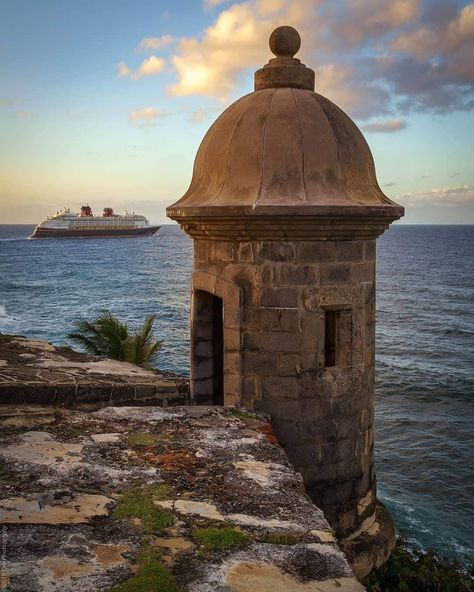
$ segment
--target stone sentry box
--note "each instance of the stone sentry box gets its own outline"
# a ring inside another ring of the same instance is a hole
[[[194,270],[192,280],[191,351],[191,389],[194,403],[234,405],[263,411],[270,414],[275,432],[297,470],[302,473],[309,495],[322,507],[340,539],[352,539],[373,525],[376,507],[374,461],[375,239],[395,220],[403,215],[403,208],[388,199],[379,188],[369,147],[353,121],[329,100],[314,92],[314,72],[293,56],[300,48],[300,36],[292,27],[280,27],[272,33],[269,46],[276,57],[255,74],[255,91],[232,104],[209,129],[197,153],[191,185],[184,196],[166,211],[194,240]]]

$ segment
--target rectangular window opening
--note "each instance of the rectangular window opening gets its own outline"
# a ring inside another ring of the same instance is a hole
[[[332,367],[336,366],[339,346],[339,340],[340,310],[325,310],[325,339],[324,343],[325,361],[325,367]]]

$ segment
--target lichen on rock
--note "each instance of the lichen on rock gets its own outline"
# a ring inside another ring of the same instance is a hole
[[[166,409],[151,407],[110,407],[95,411],[56,409],[51,416],[53,420],[34,430],[29,422],[9,421],[1,434],[0,516],[7,529],[7,571],[10,589],[15,592],[140,592],[157,589],[172,592],[236,592],[278,590],[275,578],[296,592],[360,590],[323,514],[305,494],[300,476],[291,468],[282,449],[264,434],[267,418],[246,412],[235,414],[230,409],[181,407]],[[28,407],[3,409],[9,420],[28,417]],[[32,409],[32,417],[42,417]]]

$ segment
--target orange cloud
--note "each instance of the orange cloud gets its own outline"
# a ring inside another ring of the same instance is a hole
[[[396,51],[410,55],[418,61],[424,60],[432,56],[442,54],[451,55],[461,52],[472,61],[474,57],[474,4],[468,4],[451,20],[438,26],[430,25],[423,25],[413,28],[407,32],[400,35],[392,42],[391,46]]]
[[[352,116],[361,120],[390,115],[402,121],[400,116],[415,111],[442,113],[474,109],[474,3],[459,10],[451,3],[440,8],[422,0],[355,0],[339,2],[326,2],[320,0],[248,0],[231,4],[219,13],[212,24],[198,35],[179,39],[170,61],[176,80],[166,89],[170,95],[182,97],[200,95],[225,103],[231,100],[242,77],[267,62],[271,55],[265,42],[272,30],[282,24],[292,25],[300,31],[303,39],[302,49],[298,57],[316,70],[316,90],[335,102]],[[119,64],[119,76],[135,79],[160,73],[165,69],[164,59],[151,56],[135,73],[124,63]],[[143,39],[140,46],[160,45],[167,36]],[[384,131],[396,131],[397,124],[385,125]],[[211,0],[213,7],[223,3],[218,0]]]
[[[120,78],[129,77],[134,80],[144,77],[155,75],[163,71],[166,66],[166,61],[162,58],[153,55],[146,59],[145,59],[136,71],[131,70],[124,62],[120,62],[117,67],[118,69],[118,75]]]
[[[198,94],[224,101],[228,99],[236,84],[240,74],[244,69],[263,65],[269,59],[269,50],[262,40],[269,36],[272,30],[283,22],[297,27],[303,34],[308,28],[315,5],[314,0],[300,0],[296,3],[285,0],[252,0],[239,4],[234,4],[219,14],[214,24],[204,31],[202,39],[194,38],[184,38],[180,40],[177,54],[173,56],[172,63],[178,77],[177,83],[169,87],[169,93],[176,96],[186,96]]]
[[[363,126],[363,130],[370,133],[393,133],[401,130],[407,128],[407,123],[404,119],[400,118],[391,119],[382,121],[370,122]]]
[[[150,127],[156,124],[156,119],[164,117],[168,114],[163,110],[158,110],[152,107],[148,107],[133,111],[130,115],[129,118],[130,123],[139,127]]]
[[[164,35],[160,37],[151,37],[143,38],[140,43],[138,49],[141,50],[151,49],[154,50],[160,49],[168,44],[172,43],[173,39],[172,35]]]
[[[379,0],[353,0],[349,2],[343,2],[338,5],[333,4],[333,17],[331,21],[331,29],[338,37],[342,35],[346,41],[352,45],[356,45],[368,38],[376,38],[392,31],[398,27],[412,21],[421,14],[423,0],[391,0],[387,2]]]

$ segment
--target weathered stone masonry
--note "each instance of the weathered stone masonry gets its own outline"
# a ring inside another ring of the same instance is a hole
[[[258,409],[271,414],[275,430],[298,470],[304,474],[311,495],[338,519],[342,533],[374,513],[375,495],[362,507],[357,508],[360,499],[374,491],[373,452],[373,393],[375,306],[375,241],[229,242],[198,239],[195,246],[195,271],[193,275],[193,290],[215,294],[224,300],[224,404]],[[334,367],[325,365],[325,323],[327,312],[338,314],[338,346]],[[197,361],[193,367],[193,391],[195,403],[212,403],[212,396],[201,379],[211,380],[209,360],[204,359],[202,372]],[[347,516],[340,511],[340,503],[348,499]],[[195,325],[201,321],[193,317],[194,334],[199,333]],[[200,352],[203,346],[202,342],[196,346]]]
[[[383,522],[387,527],[382,544],[378,539],[377,552],[365,562],[364,570],[387,557],[395,536],[391,519],[377,502],[373,452],[375,297],[375,241],[404,210],[385,196],[378,185],[371,151],[358,128],[347,115],[326,98],[314,92],[314,72],[293,57],[300,47],[300,35],[290,27],[280,27],[270,36],[270,48],[276,57],[255,73],[255,91],[232,104],[209,129],[196,155],[192,181],[186,194],[166,211],[194,239],[195,255],[192,283],[191,347],[191,396],[195,403],[234,405],[264,411],[271,416],[274,430],[314,501],[322,507],[340,539],[351,545],[353,556],[361,557],[362,537]]]

